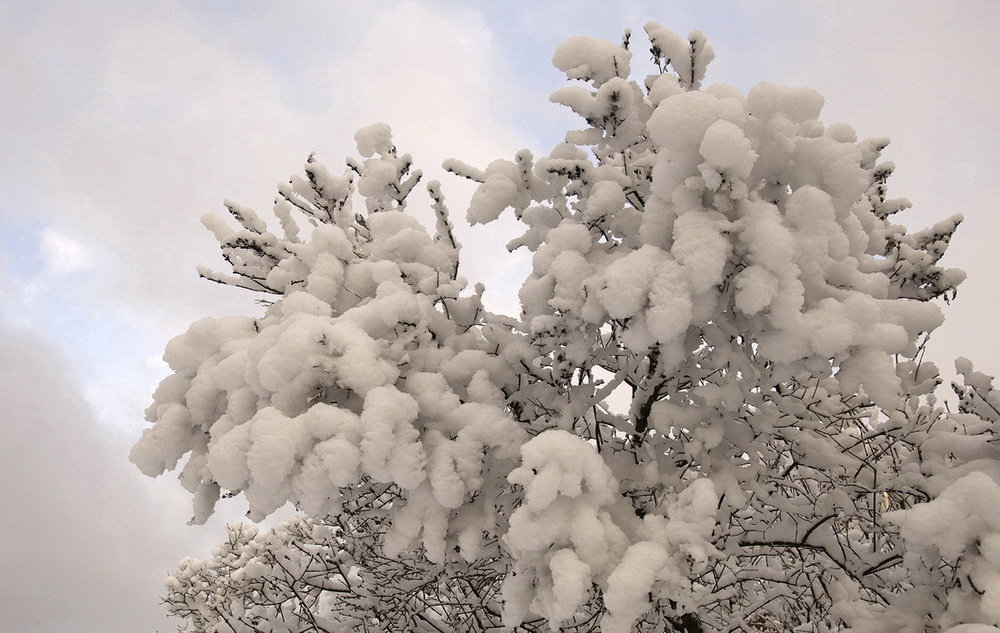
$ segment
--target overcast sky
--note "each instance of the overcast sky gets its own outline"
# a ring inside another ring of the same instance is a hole
[[[413,154],[419,167],[438,177],[457,211],[470,190],[437,168],[450,155],[479,166],[527,147],[537,155],[548,151],[576,121],[546,99],[563,81],[549,63],[553,48],[569,35],[584,34],[616,40],[632,26],[641,52],[641,26],[651,18],[682,34],[696,28],[705,32],[718,54],[707,79],[747,89],[759,81],[816,88],[828,98],[823,120],[850,122],[862,136],[890,136],[894,142],[884,156],[897,165],[890,192],[916,204],[900,221],[915,229],[960,211],[966,215],[946,262],[970,273],[931,350],[942,366],[962,354],[990,373],[1000,372],[1000,347],[994,323],[1000,307],[995,241],[1000,232],[1000,108],[1000,44],[992,31],[1000,21],[1000,2],[627,2],[297,2],[105,2],[0,0],[0,361],[0,570],[0,617],[10,633],[170,631],[158,602],[164,576],[184,554],[207,555],[226,521],[241,516],[238,503],[205,527],[188,527],[189,503],[173,476],[149,481],[127,462],[127,450],[143,428],[142,411],[165,368],[159,358],[166,341],[197,318],[256,310],[241,293],[196,279],[196,264],[219,265],[213,241],[198,219],[228,197],[266,212],[277,183],[298,172],[310,151],[332,168],[351,152],[354,129],[379,120],[392,124],[398,148]],[[510,308],[525,267],[522,259],[504,257],[505,227],[464,231],[466,275],[486,282],[491,305]]]

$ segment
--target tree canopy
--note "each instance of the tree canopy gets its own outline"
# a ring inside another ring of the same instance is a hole
[[[586,124],[541,158],[525,150],[480,169],[452,159],[444,168],[478,184],[467,211],[468,222],[485,225],[511,213],[525,228],[507,247],[533,253],[517,316],[493,313],[483,305],[484,288],[459,274],[460,249],[439,182],[426,184],[437,226],[429,232],[406,207],[422,176],[382,123],[363,128],[355,137],[359,155],[338,175],[310,156],[304,173],[279,187],[270,225],[248,207],[226,203],[235,225],[211,214],[202,220],[218,240],[230,272],[198,271],[207,279],[259,293],[267,307],[258,317],[205,318],[168,344],[164,357],[173,372],[159,385],[131,459],[148,476],[175,469],[194,498],[194,522],[204,522],[221,496],[243,496],[255,521],[291,502],[301,516],[270,531],[235,524],[211,560],[186,559],[168,581],[167,606],[197,631],[679,631],[808,631],[998,633],[1000,624],[1000,460],[996,439],[1000,393],[962,358],[956,406],[938,399],[939,371],[922,353],[964,273],[939,266],[960,215],[913,233],[893,219],[911,204],[886,192],[893,165],[880,159],[888,139],[859,139],[848,124],[821,122],[822,97],[815,91],[761,83],[745,94],[726,84],[703,85],[713,51],[700,31],[683,38],[652,22],[645,27],[655,71],[632,79],[633,45],[573,36],[558,47],[552,61],[573,82],[550,97],[580,115]]]

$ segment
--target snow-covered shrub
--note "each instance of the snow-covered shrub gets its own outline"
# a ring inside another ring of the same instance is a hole
[[[520,315],[492,315],[459,272],[459,247],[437,182],[428,185],[438,223],[432,236],[404,208],[420,177],[380,123],[356,135],[360,155],[338,176],[310,158],[305,175],[282,186],[274,209],[279,235],[251,210],[229,203],[238,228],[207,216],[233,273],[200,272],[205,278],[266,294],[271,304],[259,318],[202,319],[168,345],[165,357],[173,372],[158,388],[132,459],[147,474],[157,476],[188,456],[179,478],[195,497],[195,522],[207,519],[221,493],[244,496],[255,519],[291,502],[304,516],[268,535],[234,536],[211,561],[186,561],[170,582],[170,608],[202,631],[424,630],[787,631],[985,631],[998,624],[998,518],[982,503],[1000,494],[996,391],[963,361],[960,413],[952,414],[936,400],[937,370],[921,358],[928,336],[943,320],[935,299],[952,297],[964,274],[938,265],[960,216],[913,234],[891,219],[910,202],[886,197],[891,164],[879,160],[887,139],[859,139],[847,124],[821,122],[822,96],[811,90],[760,84],[745,94],[726,84],[703,85],[712,49],[698,31],[684,39],[653,22],[645,26],[658,72],[634,81],[631,47],[577,36],[558,47],[552,62],[577,82],[551,95],[587,122],[542,158],[523,152],[479,169],[451,159],[444,167],[479,184],[466,215],[475,225],[512,212],[526,230],[508,246],[532,252],[532,271],[520,289]]]

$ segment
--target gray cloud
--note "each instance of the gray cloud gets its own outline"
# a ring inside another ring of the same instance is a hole
[[[68,370],[73,363],[37,335],[0,321],[0,461],[0,486],[3,505],[0,518],[0,566],[4,571],[0,586],[0,610],[4,615],[4,630],[43,633],[166,631],[173,629],[158,601],[163,579],[181,557],[188,554],[206,555],[221,532],[222,516],[206,527],[185,527],[189,500],[174,488],[159,486],[141,476],[125,459],[131,438],[109,432],[99,424]]]

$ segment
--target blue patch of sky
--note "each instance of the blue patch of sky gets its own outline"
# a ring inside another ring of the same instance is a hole
[[[66,369],[84,387],[84,391],[98,415],[98,420],[107,427],[119,430],[133,429],[140,420],[141,408],[133,407],[130,396],[134,394],[149,394],[157,376],[146,363],[146,359],[158,357],[162,353],[163,341],[151,337],[148,332],[129,323],[108,310],[98,312],[85,308],[81,301],[67,296],[73,294],[71,288],[85,276],[85,271],[65,275],[34,298],[28,310],[34,328],[46,339],[63,352],[69,362]]]
[[[41,244],[44,227],[44,223],[26,218],[16,218],[17,205],[9,199],[0,203],[0,251],[3,255],[3,271],[5,276],[28,278],[40,272],[44,266]]]
[[[93,271],[85,269],[55,273],[47,270],[42,244],[47,225],[29,217],[13,217],[9,209],[0,208],[0,258],[5,287],[15,290],[0,309],[11,323],[31,329],[63,353],[68,362],[66,370],[78,384],[82,384],[105,425],[120,430],[131,421],[124,418],[139,415],[125,402],[108,401],[109,394],[123,395],[132,391],[149,392],[157,370],[146,365],[146,359],[159,356],[164,342],[117,315],[113,309],[93,301],[91,282]],[[16,198],[9,198],[3,206],[16,206]]]

